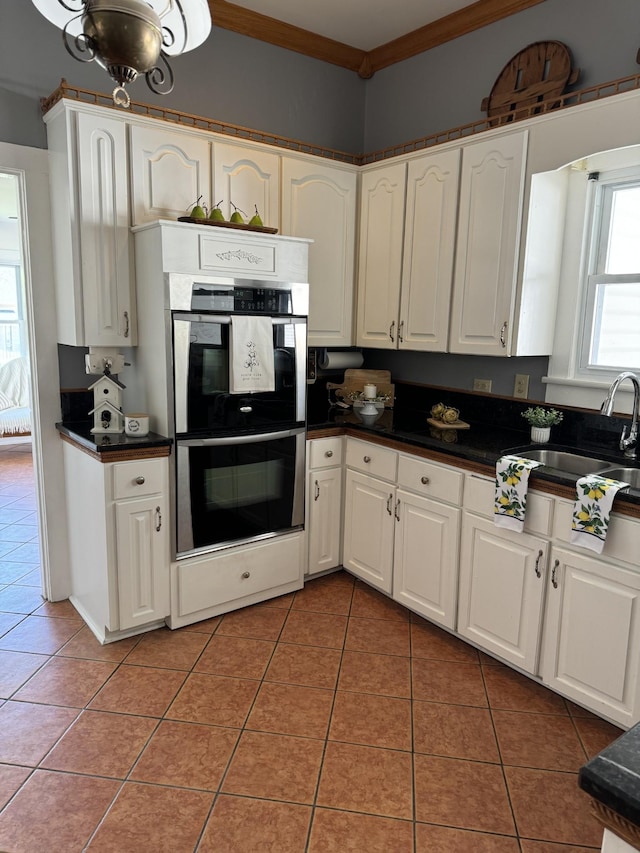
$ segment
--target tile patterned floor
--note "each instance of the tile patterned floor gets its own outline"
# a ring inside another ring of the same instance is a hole
[[[29,446],[17,445],[0,448],[0,850],[13,853],[90,851],[94,853],[254,853],[582,853],[599,848],[601,831],[589,813],[588,798],[576,787],[578,766],[617,737],[619,730],[438,629],[342,572],[312,581],[302,591],[173,632],[165,629],[101,647],[68,602],[44,603],[39,595],[38,540]]]

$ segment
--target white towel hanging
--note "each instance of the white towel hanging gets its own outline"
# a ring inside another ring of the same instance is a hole
[[[231,356],[229,364],[229,393],[234,394],[275,391],[274,355],[272,321],[270,317],[237,315],[231,318]]]

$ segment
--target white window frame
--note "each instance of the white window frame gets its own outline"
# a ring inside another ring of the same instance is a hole
[[[600,173],[598,177],[590,181],[586,207],[585,234],[587,239],[580,279],[580,320],[577,332],[574,358],[576,379],[589,381],[610,382],[623,370],[639,370],[639,365],[624,364],[613,366],[590,365],[594,319],[597,309],[596,296],[598,285],[609,283],[633,283],[639,280],[640,270],[633,274],[606,274],[604,270],[609,234],[609,226],[612,204],[613,188],[640,185],[640,166]]]

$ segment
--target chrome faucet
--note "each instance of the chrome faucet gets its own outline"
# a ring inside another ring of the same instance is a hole
[[[637,454],[638,428],[638,422],[640,402],[640,382],[635,374],[627,371],[619,374],[615,379],[608,390],[607,395],[601,407],[600,414],[611,417],[613,405],[615,395],[621,382],[626,379],[630,379],[633,384],[634,390],[634,398],[631,425],[627,434],[627,426],[623,427],[622,434],[619,443],[620,450],[624,451],[624,456],[635,458]]]

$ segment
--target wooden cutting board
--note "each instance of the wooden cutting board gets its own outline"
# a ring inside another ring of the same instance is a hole
[[[391,398],[385,402],[385,408],[393,408],[396,387],[391,382],[391,372],[387,370],[376,370],[356,368],[345,369],[344,379],[343,383],[336,383],[326,382],[327,390],[335,390],[336,399],[344,399],[347,403],[350,394],[363,391],[365,384],[375,384],[379,395],[387,395]]]

